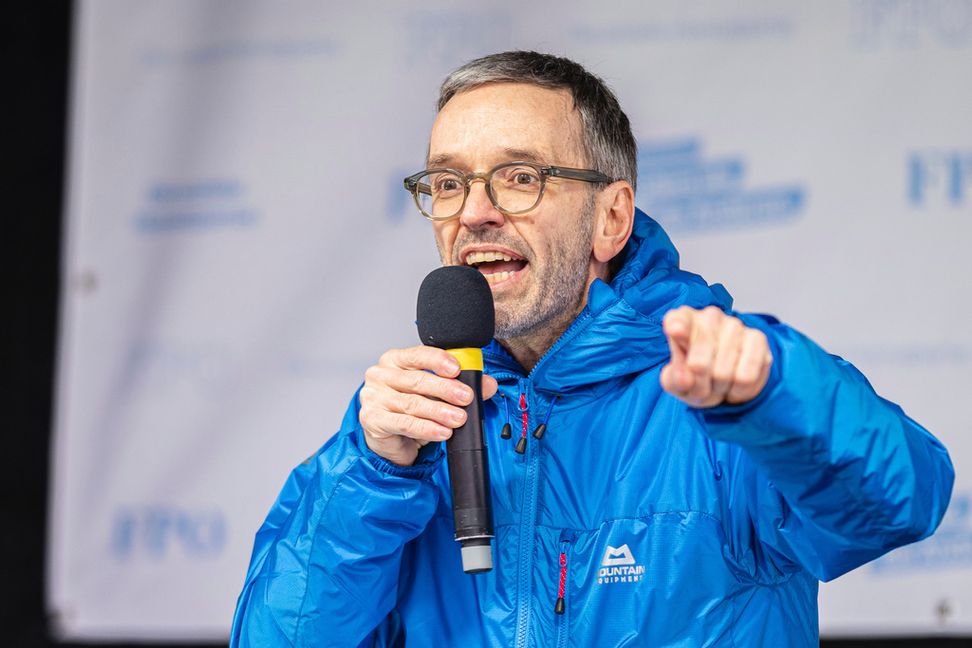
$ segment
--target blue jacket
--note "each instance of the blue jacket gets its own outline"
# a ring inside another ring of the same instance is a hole
[[[696,411],[661,390],[658,376],[670,353],[660,323],[667,310],[682,305],[731,307],[726,291],[678,268],[678,255],[660,226],[639,211],[623,267],[611,284],[594,281],[586,308],[528,375],[496,342],[484,350],[487,369],[501,389],[485,408],[495,527],[493,571],[475,575],[463,574],[453,531],[449,484],[441,449],[429,444],[413,467],[394,466],[368,450],[361,435],[356,396],[338,433],[315,455],[295,469],[259,532],[232,628],[231,646],[817,646],[817,582],[834,578],[898,546],[929,536],[942,518],[954,478],[946,449],[895,405],[879,397],[855,368],[769,316],[739,315],[748,324],[767,332],[774,358],[770,380],[758,398],[744,405]],[[506,422],[515,431],[511,439],[500,438]],[[532,433],[541,422],[547,427],[539,440]],[[514,451],[520,437],[525,439],[525,453]]]

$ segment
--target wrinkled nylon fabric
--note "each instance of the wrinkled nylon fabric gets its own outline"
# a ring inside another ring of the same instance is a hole
[[[337,434],[293,472],[259,532],[232,627],[231,646],[817,646],[817,598],[817,580],[830,580],[892,549],[931,534],[945,512],[953,480],[952,466],[942,445],[892,403],[880,398],[855,368],[769,316],[736,315],[767,334],[774,358],[769,384],[753,402],[701,411],[689,407],[660,390],[659,371],[670,356],[660,319],[677,305],[732,307],[728,292],[679,269],[675,247],[657,224],[639,211],[621,270],[610,285],[595,280],[585,310],[528,375],[495,341],[485,349],[486,371],[498,379],[501,391],[484,407],[495,521],[494,570],[484,574],[464,575],[453,534],[448,476],[441,449],[430,443],[411,468],[393,465],[369,451],[361,436],[356,395]],[[561,578],[561,553],[566,561],[563,614],[555,613]],[[525,453],[513,451],[521,435],[522,401],[528,422]],[[538,441],[529,432],[546,418],[546,433]],[[512,414],[513,439],[499,437]]]

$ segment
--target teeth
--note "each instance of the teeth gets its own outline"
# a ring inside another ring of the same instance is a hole
[[[512,272],[499,272],[497,273],[492,273],[483,275],[489,283],[494,284],[505,280],[511,277],[516,273]]]
[[[485,252],[476,251],[468,254],[466,258],[466,264],[471,265],[488,262],[497,261],[512,261],[513,258],[500,252],[492,251],[483,251]]]

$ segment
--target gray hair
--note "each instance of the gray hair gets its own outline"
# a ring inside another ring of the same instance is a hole
[[[637,179],[637,148],[628,118],[622,110],[615,96],[603,81],[572,60],[531,51],[507,51],[472,60],[449,74],[442,84],[437,106],[439,112],[456,93],[493,82],[522,82],[553,89],[568,89],[572,95],[574,106],[580,115],[583,131],[583,145],[591,167],[617,180],[626,180],[635,188]]]

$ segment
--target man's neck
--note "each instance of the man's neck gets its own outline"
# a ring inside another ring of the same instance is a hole
[[[531,332],[517,337],[497,340],[504,349],[529,373],[541,358],[563,334],[585,307],[591,284],[597,277],[606,282],[610,282],[610,276],[607,263],[593,265],[583,289],[578,295],[579,299],[574,308],[568,309],[559,316],[534,328]]]
[[[514,338],[502,339],[497,340],[504,349],[529,373],[541,358],[562,335],[584,307],[586,299],[577,307],[562,315],[558,319],[542,324],[529,333]]]

